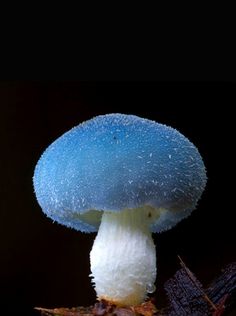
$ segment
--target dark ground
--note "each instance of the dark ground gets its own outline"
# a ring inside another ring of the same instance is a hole
[[[95,302],[95,294],[89,280],[89,254],[95,234],[86,235],[53,223],[43,215],[34,196],[32,184],[32,177],[35,165],[44,149],[53,141],[67,130],[83,121],[99,114],[115,112],[134,114],[164,123],[176,128],[191,140],[198,148],[203,157],[208,173],[208,184],[197,210],[186,220],[170,231],[154,237],[157,248],[158,271],[156,300],[159,307],[166,303],[163,289],[163,282],[173,275],[179,266],[176,254],[180,254],[190,268],[205,286],[209,283],[225,264],[236,260],[235,245],[236,241],[235,222],[235,154],[234,150],[235,144],[234,134],[235,122],[233,111],[235,104],[235,85],[224,83],[157,83],[151,82],[95,83],[61,82],[0,82],[0,136],[1,152],[0,165],[1,169],[0,232],[0,315],[36,315],[32,310],[34,306],[53,307],[66,306],[89,305]]]

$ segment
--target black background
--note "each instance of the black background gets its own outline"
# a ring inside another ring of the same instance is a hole
[[[0,82],[0,142],[1,150],[0,161],[1,191],[0,207],[0,315],[13,315],[20,312],[25,315],[34,315],[33,306],[41,306],[50,308],[64,306],[91,305],[95,300],[95,294],[89,280],[89,253],[96,234],[85,234],[68,229],[51,221],[42,213],[33,193],[32,180],[33,171],[38,159],[47,146],[66,131],[83,121],[100,114],[120,112],[130,114],[134,114],[164,123],[177,129],[192,141],[198,148],[204,160],[208,173],[208,184],[197,209],[193,214],[170,231],[154,236],[157,249],[158,270],[156,300],[159,307],[166,303],[162,284],[179,268],[177,254],[181,255],[189,267],[206,286],[225,264],[236,260],[235,244],[236,239],[234,213],[235,209],[235,144],[234,133],[235,121],[233,111],[235,104],[235,88],[232,83],[218,82],[99,82],[54,81],[50,82]]]

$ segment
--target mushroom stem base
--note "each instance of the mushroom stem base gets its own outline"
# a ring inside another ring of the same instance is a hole
[[[104,212],[99,230],[90,254],[91,269],[93,281],[98,298],[106,300],[120,306],[129,305],[137,305],[143,302],[147,295],[147,293],[151,293],[155,291],[154,283],[156,278],[156,251],[149,228],[150,222],[148,211],[143,208],[138,209],[126,210],[120,212]]]

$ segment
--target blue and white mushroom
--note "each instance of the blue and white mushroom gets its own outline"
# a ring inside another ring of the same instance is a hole
[[[153,292],[156,275],[156,252],[152,237],[152,233],[164,231],[171,228],[184,218],[188,216],[196,206],[206,185],[206,173],[203,161],[196,147],[185,137],[173,128],[145,119],[133,115],[115,114],[109,114],[96,117],[73,128],[53,142],[45,151],[36,166],[33,180],[36,197],[44,213],[53,220],[67,226],[83,232],[98,232],[90,253],[91,275],[94,284],[98,299],[104,299],[119,305],[135,305],[143,302],[149,292]]]

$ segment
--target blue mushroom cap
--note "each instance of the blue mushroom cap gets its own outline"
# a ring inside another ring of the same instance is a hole
[[[175,129],[155,122],[132,115],[116,114],[109,114],[96,117],[73,128],[60,137],[47,148],[37,163],[33,179],[35,192],[38,202],[47,216],[64,225],[86,232],[97,231],[101,218],[102,211],[112,211],[116,212],[126,209],[145,207],[163,210],[151,225],[151,231],[157,232],[169,229],[183,218],[189,215],[196,205],[206,185],[206,173],[203,161],[196,147],[185,137]]]

